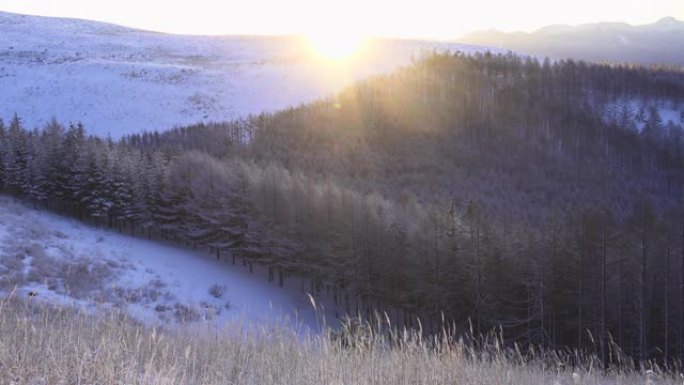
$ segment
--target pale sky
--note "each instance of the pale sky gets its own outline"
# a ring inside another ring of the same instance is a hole
[[[684,0],[474,0],[470,2],[435,0],[343,0],[336,1],[314,0],[222,0],[173,0],[159,1],[137,0],[0,0],[0,11],[49,16],[71,17],[103,21],[133,27],[173,33],[208,34],[310,34],[319,31],[353,31],[358,34],[384,36],[450,39],[474,30],[495,29],[506,31],[522,30],[529,31],[551,24],[573,24],[603,21],[620,21],[636,24],[649,23],[665,16],[673,16],[684,21]]]

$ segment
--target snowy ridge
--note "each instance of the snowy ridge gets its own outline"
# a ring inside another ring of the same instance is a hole
[[[335,67],[314,58],[306,44],[299,37],[255,37],[241,36],[219,37],[172,35],[131,29],[109,24],[79,20],[18,15],[0,12],[0,106],[0,116],[7,121],[16,111],[28,128],[40,127],[53,117],[65,123],[81,121],[90,133],[116,138],[129,133],[167,129],[177,126],[212,121],[223,121],[250,114],[281,109],[305,103],[330,94],[360,78],[389,71],[406,64],[423,52],[434,50],[474,51],[485,49],[465,45],[405,40],[377,40],[372,43],[371,53],[344,66]]]

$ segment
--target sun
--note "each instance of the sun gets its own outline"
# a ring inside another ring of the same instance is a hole
[[[332,31],[320,32],[308,34],[306,38],[313,53],[323,59],[336,62],[348,60],[359,54],[366,42],[366,38],[364,36],[341,31]]]

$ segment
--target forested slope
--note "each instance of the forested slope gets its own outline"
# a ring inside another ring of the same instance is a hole
[[[681,114],[684,101],[684,74],[677,69],[598,65],[571,61],[541,62],[512,55],[432,55],[392,74],[363,81],[331,98],[294,109],[223,124],[188,127],[159,134],[134,135],[117,142],[86,136],[81,126],[65,128],[54,122],[41,131],[26,131],[15,116],[1,132],[3,189],[55,210],[153,236],[160,236],[248,261],[269,264],[270,278],[284,280],[294,271],[311,276],[311,291],[329,290],[349,313],[387,310],[395,321],[412,325],[419,316],[428,332],[440,327],[442,318],[478,335],[501,326],[507,341],[592,350],[611,360],[610,337],[635,358],[669,358],[684,354],[684,216],[682,212],[684,151]]]

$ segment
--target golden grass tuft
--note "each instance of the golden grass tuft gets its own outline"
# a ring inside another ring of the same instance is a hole
[[[352,327],[347,333],[329,331],[321,335],[297,333],[294,329],[282,326],[254,327],[237,323],[219,331],[199,328],[183,328],[164,330],[143,326],[115,311],[102,311],[95,315],[65,307],[55,307],[10,297],[0,301],[0,384],[231,384],[317,384],[509,384],[513,385],[628,384],[682,384],[681,380],[668,373],[630,371],[605,373],[588,364],[582,369],[573,369],[559,362],[555,364],[547,360],[526,360],[514,351],[502,349],[495,343],[476,354],[446,332],[442,337],[429,341],[410,331],[394,331],[389,339],[387,333],[378,333],[369,327]]]

